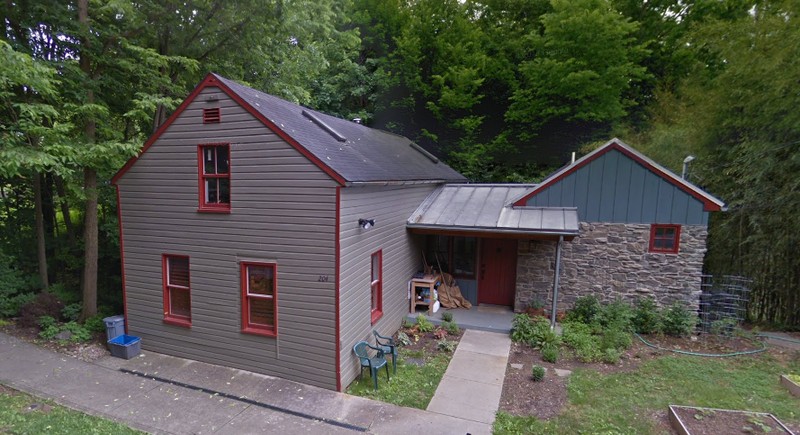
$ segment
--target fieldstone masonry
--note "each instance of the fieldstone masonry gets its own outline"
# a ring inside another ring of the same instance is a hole
[[[649,253],[650,224],[587,223],[583,221],[580,225],[580,235],[571,241],[563,241],[561,272],[558,307],[559,311],[570,308],[578,297],[595,294],[601,301],[609,302],[618,298],[631,302],[641,297],[652,296],[662,307],[677,301],[684,302],[690,310],[698,310],[701,290],[701,275],[706,247],[707,227],[703,225],[683,225],[681,229],[679,254]],[[549,310],[554,276],[556,241],[519,241],[517,269],[517,280],[514,311],[524,311],[532,300],[540,300]]]

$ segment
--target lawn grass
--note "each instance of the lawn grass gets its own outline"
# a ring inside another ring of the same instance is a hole
[[[60,434],[135,434],[141,433],[122,424],[89,415],[60,406],[52,402],[37,398],[21,392],[0,387],[0,433],[27,434],[49,433]],[[41,405],[35,410],[29,410],[32,404]]]
[[[399,348],[397,374],[392,374],[391,360],[388,359],[390,379],[387,383],[384,368],[379,371],[378,388],[376,392],[368,369],[364,370],[361,379],[357,379],[347,388],[347,393],[407,407],[426,409],[452,357],[452,353],[440,352],[431,352],[427,353],[421,350],[410,350],[403,348]],[[424,361],[424,365],[418,366],[407,362],[409,358]]]
[[[494,434],[522,434],[631,433],[645,434],[662,432],[663,428],[657,426],[652,416],[656,412],[665,412],[669,404],[674,404],[768,412],[783,420],[797,422],[800,418],[800,400],[791,396],[778,382],[779,374],[800,368],[800,362],[796,361],[787,368],[768,355],[752,357],[720,358],[715,359],[680,356],[667,356],[645,363],[635,372],[604,375],[592,370],[578,370],[571,376],[568,388],[569,404],[562,415],[547,421],[513,416],[500,412],[494,425]]]

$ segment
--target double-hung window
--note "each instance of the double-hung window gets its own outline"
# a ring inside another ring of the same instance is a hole
[[[370,276],[371,282],[370,286],[371,298],[371,323],[375,323],[382,315],[382,251],[379,250],[371,255],[371,272]]]
[[[680,235],[680,225],[668,224],[652,224],[651,227],[649,251],[656,253],[678,253],[679,249]]]
[[[261,263],[241,262],[242,311],[242,332],[260,335],[271,336],[277,335],[277,265],[273,263]]]
[[[163,299],[164,309],[164,322],[174,324],[181,326],[191,326],[191,320],[190,275],[189,266],[189,257],[185,256],[163,254],[162,260]]]
[[[199,198],[199,210],[204,211],[230,212],[230,144],[206,144],[198,146]]]

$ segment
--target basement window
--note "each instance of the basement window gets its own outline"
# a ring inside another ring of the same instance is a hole
[[[667,224],[652,224],[651,227],[649,248],[649,252],[658,253],[666,253],[675,254],[679,252],[680,234],[681,225]]]
[[[216,123],[221,123],[221,115],[220,108],[203,108],[203,124]]]
[[[230,212],[230,144],[207,144],[198,146],[199,197],[199,211],[212,212]]]

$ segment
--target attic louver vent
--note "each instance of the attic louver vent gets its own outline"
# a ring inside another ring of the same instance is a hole
[[[214,123],[221,123],[221,117],[220,108],[203,108],[203,124]]]
[[[347,139],[335,130],[313,114],[305,110],[302,110],[302,114],[311,121],[329,134],[339,142],[346,142]]]

